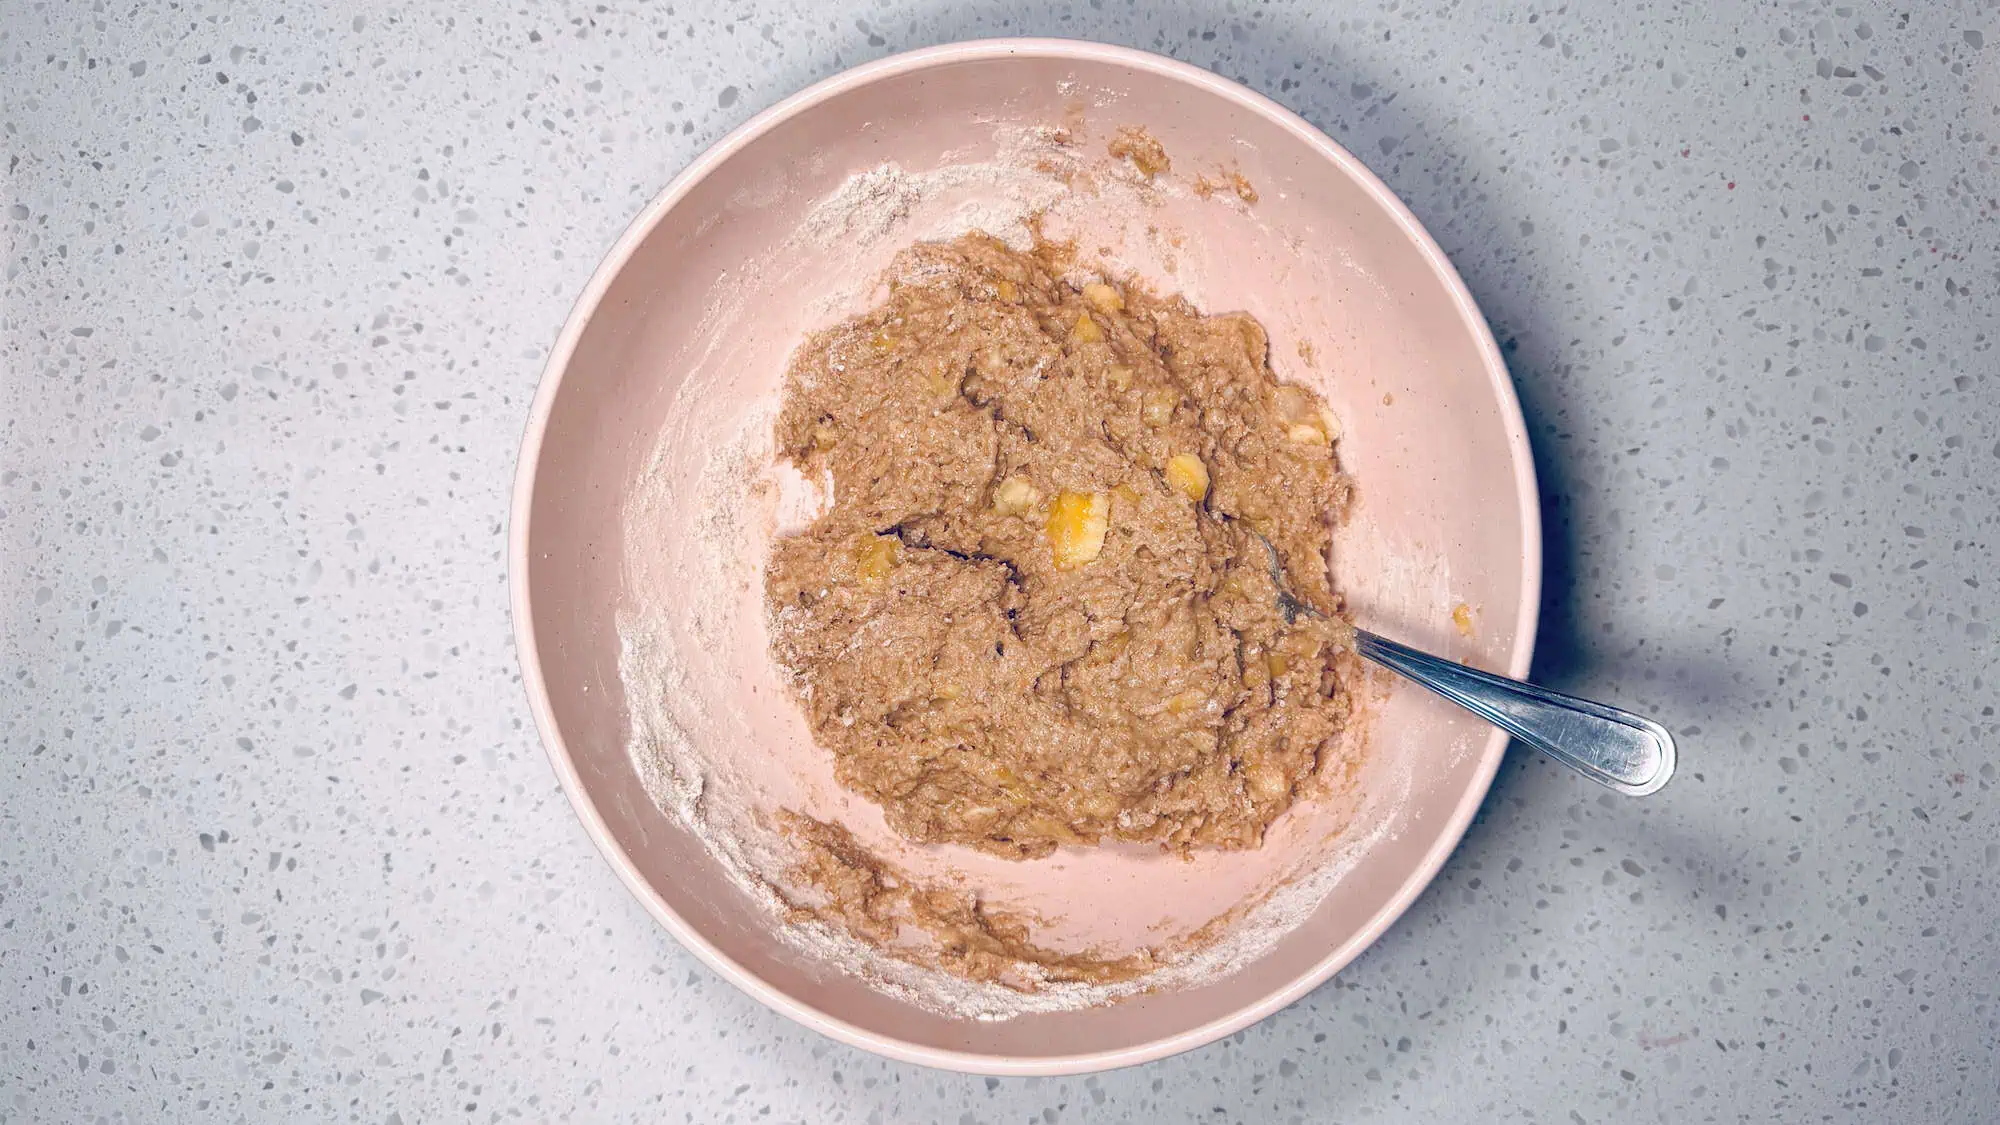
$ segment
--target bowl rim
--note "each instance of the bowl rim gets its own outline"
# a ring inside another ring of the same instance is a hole
[[[534,722],[558,780],[591,840],[631,893],[681,945],[730,983],[763,1004],[819,1034],[892,1059],[953,1071],[986,1075],[1055,1076],[1095,1072],[1152,1061],[1214,1042],[1286,1007],[1327,980],[1382,936],[1426,889],[1460,841],[1489,790],[1508,743],[1504,732],[1490,731],[1480,754],[1475,777],[1423,857],[1388,902],[1355,933],[1282,987],[1196,1027],[1103,1052],[1030,1058],[928,1046],[862,1028],[781,991],[716,947],[674,911],[640,874],[583,788],[581,776],[555,722],[536,637],[528,579],[531,512],[541,451],[553,405],[576,349],[608,289],[661,219],[713,171],[784,120],[855,89],[901,75],[967,61],[1020,57],[1117,64],[1174,80],[1217,95],[1284,128],[1354,180],[1384,209],[1441,279],[1482,357],[1505,428],[1523,534],[1521,603],[1506,673],[1525,677],[1532,659],[1541,595],[1543,542],[1534,465],[1520,403],[1490,328],[1456,269],[1407,206],[1357,158],[1313,125],[1263,94],[1198,66],[1143,50],[1085,40],[1023,37],[969,40],[915,49],[864,63],[812,84],[755,114],[696,157],[646,205],[607,252],[565,320],[544,367],[523,436],[512,490],[508,536],[508,579],[514,638]]]

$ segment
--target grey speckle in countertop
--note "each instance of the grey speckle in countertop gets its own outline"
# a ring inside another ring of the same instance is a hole
[[[1171,3],[739,3],[404,4],[0,2],[0,1027],[0,1121],[1379,1122],[1990,1121],[2000,1098],[2000,565],[2000,10],[1972,0],[1841,4]],[[1331,983],[1264,1023],[1177,1059],[1086,1079],[989,1081],[901,1067],[814,1037],[721,983],[651,922],[590,847],[536,743],[510,645],[502,551],[512,461],[545,350],[601,253],[652,192],[723,131],[808,81],[882,54],[949,39],[1026,32],[1097,38],[1165,52],[1240,79],[1299,111],[1372,164],[1450,251],[1503,341],[1536,442],[1549,551],[1541,678],[1655,713],[1683,735],[1682,776],[1658,799],[1621,801],[1526,753],[1510,756],[1482,816],[1434,886],[1387,937]]]

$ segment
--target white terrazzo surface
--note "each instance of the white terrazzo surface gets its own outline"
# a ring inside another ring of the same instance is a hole
[[[1993,1121],[2000,1117],[2000,563],[2000,11],[1985,3],[1173,3],[943,2],[258,4],[0,0],[0,1001],[0,1121],[1286,1122]],[[1444,876],[1386,938],[1326,988],[1229,1041],[1148,1067],[1077,1080],[982,1080],[893,1065],[811,1036],[720,983],[646,918],[587,843],[533,736],[509,640],[502,546],[512,458],[544,352],[601,251],[676,168],[756,109],[848,64],[937,40],[1028,32],[1100,38],[1163,51],[1240,78],[1300,111],[1372,163],[1449,249],[1506,345],[1539,451],[1551,553],[1542,676],[1653,711],[1683,734],[1683,776],[1653,802],[1614,801],[1557,768],[1517,753]]]

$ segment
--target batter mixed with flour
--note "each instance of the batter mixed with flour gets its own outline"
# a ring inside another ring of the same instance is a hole
[[[1325,563],[1333,522],[1347,509],[1350,487],[1335,458],[1339,424],[1315,395],[1272,374],[1264,329],[1247,314],[1205,315],[1183,300],[1104,278],[1081,283],[1068,247],[1043,242],[1027,252],[975,232],[948,242],[915,244],[899,257],[884,303],[807,341],[791,363],[776,431],[777,452],[810,477],[830,476],[833,503],[810,527],[775,542],[764,586],[776,660],[790,673],[817,743],[834,756],[839,781],[881,805],[893,829],[916,842],[962,844],[1018,859],[1112,841],[1156,844],[1170,850],[1254,848],[1312,775],[1351,715],[1355,660]],[[1280,614],[1272,552],[1292,593],[1324,616]]]

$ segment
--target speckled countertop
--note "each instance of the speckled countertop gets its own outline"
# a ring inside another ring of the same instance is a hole
[[[644,1120],[702,1122],[1991,1121],[2000,1101],[2000,563],[2000,173],[2000,12],[1985,4],[1490,4],[1016,3],[994,18],[938,1],[716,4],[52,3],[0,0],[0,356],[0,1121]],[[602,251],[675,169],[752,111],[848,64],[934,41],[1017,32],[1092,37],[1160,50],[1240,78],[1302,112],[1377,168],[1451,252],[1505,344],[1538,450],[1550,554],[1541,677],[1653,711],[1683,734],[1682,777],[1651,802],[1620,801],[1525,753],[1510,757],[1482,817],[1434,887],[1375,949],[1306,1000],[1225,1042],[1147,1067],[1076,1080],[982,1080],[893,1065],[809,1035],[724,985],[651,922],[585,840],[533,735],[509,639],[502,547],[512,460],[545,349]]]

